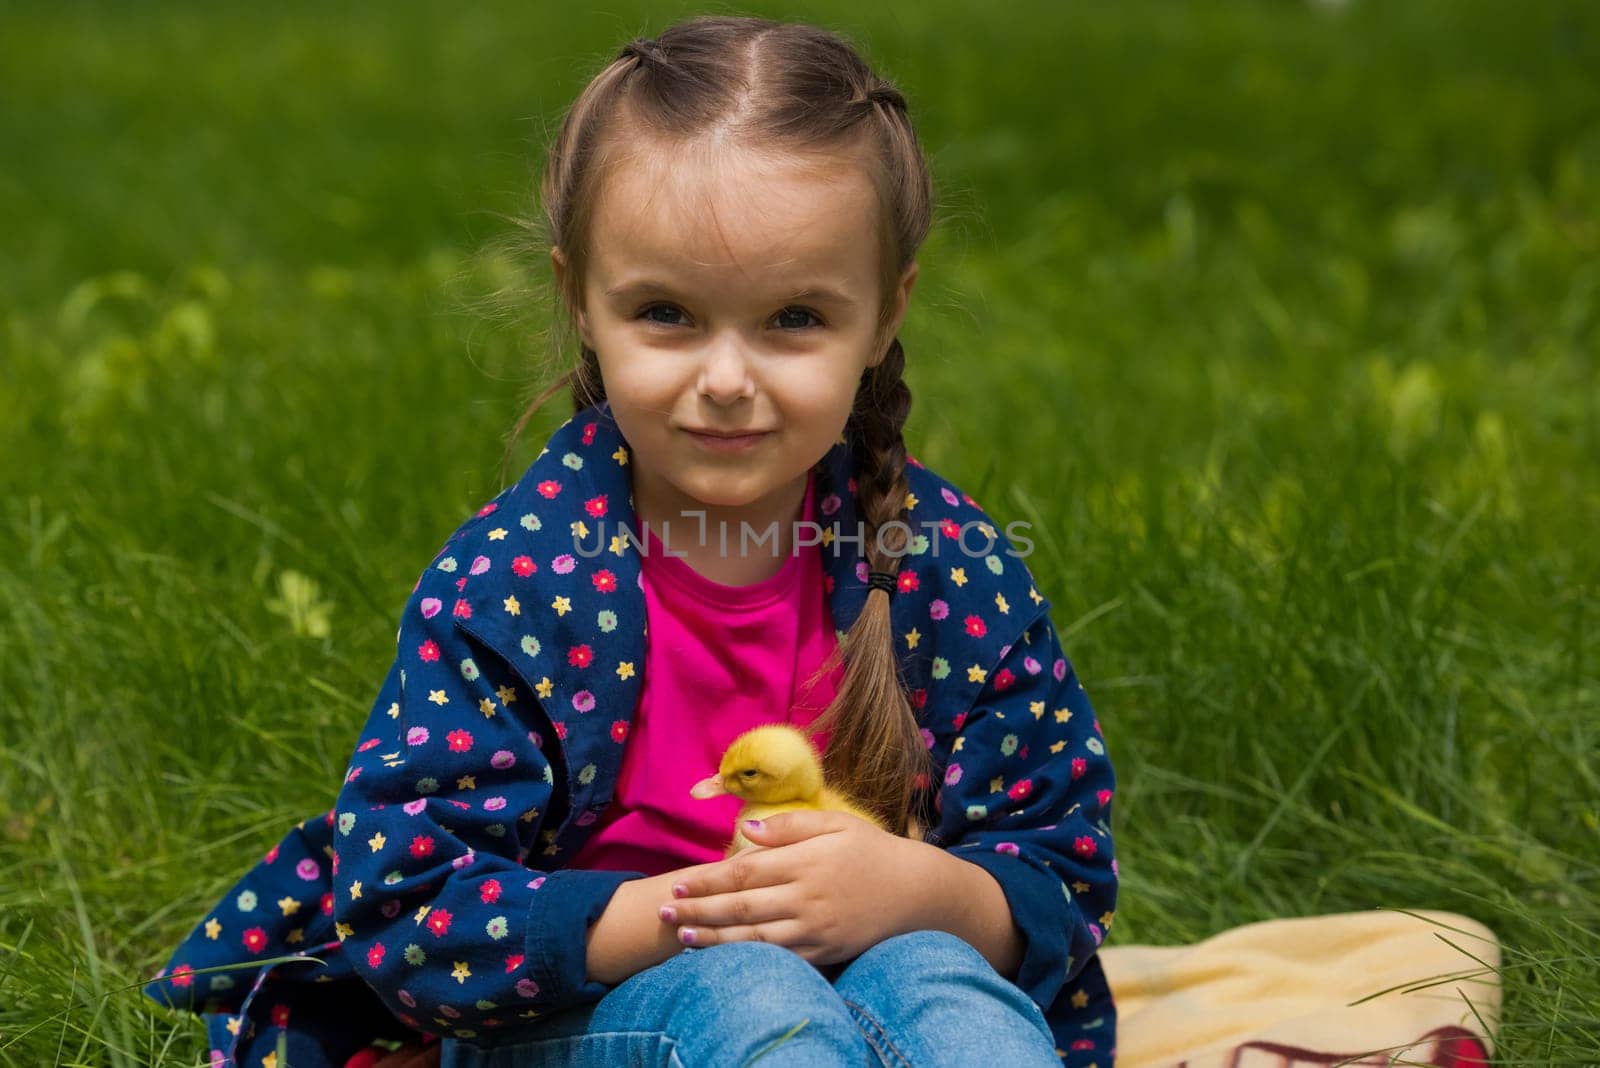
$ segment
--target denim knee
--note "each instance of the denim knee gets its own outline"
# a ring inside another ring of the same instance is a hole
[[[692,1065],[741,1064],[763,1050],[762,1064],[777,1067],[819,1064],[854,1065],[868,1063],[871,1053],[849,1010],[830,984],[811,963],[787,947],[761,942],[733,942],[687,950],[659,965],[658,983],[673,1007],[667,1011],[670,1018],[652,1022],[675,1039],[681,1062]]]
[[[1052,1032],[1041,1008],[1014,984],[1001,976],[978,950],[962,938],[942,930],[922,929],[886,938],[862,953],[835,985],[846,1000],[867,1008],[888,989],[895,989],[897,1006],[914,1016],[951,997],[969,1003],[973,995],[985,996],[994,1010],[1020,1014],[1048,1038]],[[905,976],[916,976],[915,983],[906,984]]]
[[[932,970],[940,975],[958,972],[972,972],[982,976],[993,972],[992,966],[973,946],[958,936],[942,930],[923,929],[904,933],[882,940],[865,951],[856,959],[853,969],[869,969],[893,974],[908,971],[925,974]]]
[[[682,991],[692,991],[698,1005],[695,1014],[705,1022],[721,1020],[731,1026],[746,1025],[753,1020],[787,1020],[790,1026],[810,1017],[811,1026],[838,1026],[851,1020],[833,987],[812,964],[793,950],[768,942],[725,942],[681,952],[672,962],[675,982],[682,983]]]
[[[775,944],[751,941],[738,941],[685,950],[671,960],[680,980],[734,1019],[752,1019],[802,1007],[808,1009],[841,1007],[829,983],[812,964],[792,950]]]
[[[813,965],[790,949],[770,943],[734,942],[686,949],[626,979],[593,1005],[554,1016],[524,1038],[484,1053],[447,1047],[442,1064],[492,1068],[503,1066],[665,1063],[693,1066],[742,1065],[759,1055],[761,1068],[807,1068],[815,1064],[854,1065],[870,1063],[870,1051],[847,1007]]]

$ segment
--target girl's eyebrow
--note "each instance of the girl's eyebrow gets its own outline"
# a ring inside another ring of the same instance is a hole
[[[802,301],[812,303],[830,303],[840,305],[853,305],[857,301],[838,290],[823,286],[813,286],[794,292],[784,299],[791,301]]]
[[[823,285],[811,285],[788,293],[782,300],[852,306],[858,302],[839,290]],[[609,297],[636,297],[654,293],[674,293],[674,287],[651,279],[644,279],[608,288],[604,292]]]

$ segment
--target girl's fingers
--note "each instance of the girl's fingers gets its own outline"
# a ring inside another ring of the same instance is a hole
[[[795,911],[789,904],[793,892],[784,884],[699,897],[676,899],[658,907],[658,915],[663,922],[682,927],[713,927],[750,926],[792,919]]]
[[[823,948],[804,942],[807,934],[800,923],[794,920],[781,920],[773,922],[747,925],[680,927],[678,932],[680,944],[687,948],[704,948],[708,946],[734,942],[749,941],[767,942],[789,948],[810,960],[808,953],[818,953]],[[693,938],[685,938],[688,933]]]

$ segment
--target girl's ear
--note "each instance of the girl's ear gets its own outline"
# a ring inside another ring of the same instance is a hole
[[[574,299],[573,280],[569,275],[567,258],[559,246],[552,246],[550,252],[552,268],[562,300],[567,306],[577,324],[584,345],[592,349],[594,348],[589,332],[586,314],[579,301]]]
[[[875,366],[887,356],[888,347],[900,329],[908,310],[910,297],[918,275],[919,264],[914,260],[902,274],[896,285],[891,297],[893,304],[893,312],[881,335],[879,347],[870,365]]]

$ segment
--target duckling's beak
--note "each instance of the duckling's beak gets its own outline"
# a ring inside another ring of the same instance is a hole
[[[690,793],[693,798],[702,799],[726,794],[729,792],[725,787],[719,774],[714,774],[697,782],[691,789]]]

